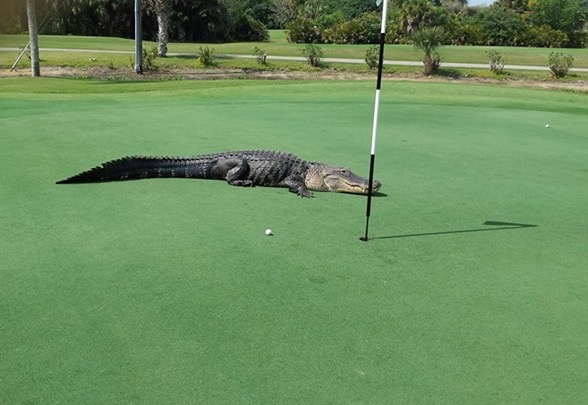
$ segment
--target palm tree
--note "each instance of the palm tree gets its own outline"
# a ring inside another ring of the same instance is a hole
[[[424,75],[431,75],[436,72],[440,65],[440,58],[436,50],[441,46],[448,36],[442,27],[425,27],[411,35],[412,46],[424,52],[424,57],[423,61],[424,67]]]
[[[38,34],[36,14],[35,4],[35,0],[27,0],[26,4],[27,8],[27,15],[29,35],[30,41],[31,61],[32,77],[39,77],[40,75],[39,46],[38,48]]]
[[[169,41],[169,16],[172,6],[172,0],[148,0],[148,4],[152,7],[156,15],[158,27],[158,33],[157,37],[158,41],[158,56],[163,57],[167,56],[167,45]]]

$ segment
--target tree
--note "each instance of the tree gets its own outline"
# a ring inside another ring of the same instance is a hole
[[[273,29],[277,28],[281,28],[278,24],[275,17],[274,6],[273,0],[247,0],[245,10],[246,14],[260,22],[268,28]]]
[[[524,22],[518,14],[511,9],[507,9],[497,4],[491,6],[482,8],[481,10],[471,17],[471,23],[479,27],[483,38],[485,38],[486,43],[479,45],[506,46],[520,46],[525,44],[526,38],[526,28]]]
[[[468,4],[468,0],[441,0],[442,7],[443,6],[449,11],[455,14],[462,12],[466,8]]]
[[[299,4],[299,0],[273,0],[274,17],[278,26],[282,28],[285,27],[288,22],[294,20],[297,15],[297,11]]]
[[[546,25],[567,35],[570,41],[569,46],[578,47],[582,46],[582,34],[588,20],[588,1],[584,0],[536,0],[531,3],[531,11],[530,20],[533,25],[538,26]]]
[[[397,0],[392,3],[391,14],[391,18],[393,22],[391,29],[397,42],[410,42],[410,36],[422,28],[433,26],[446,26],[448,22],[448,10],[445,6],[441,6],[441,1],[423,0]]]
[[[503,8],[515,11],[516,12],[523,12],[528,10],[528,0],[497,0],[496,3],[497,4]]]
[[[431,75],[436,72],[440,65],[440,58],[436,51],[446,40],[446,33],[442,27],[425,27],[412,34],[411,38],[412,46],[424,52],[424,57],[423,61],[424,67],[424,75]]]
[[[17,34],[21,33],[25,30],[24,26],[26,25],[26,8],[22,0],[2,0],[0,3],[0,34]]]
[[[36,77],[40,76],[40,62],[39,58],[38,35],[35,2],[34,0],[26,0],[27,12],[28,26],[30,42],[31,58],[31,62],[32,76]]]
[[[323,0],[326,8],[330,14],[339,10],[347,20],[354,19],[359,17],[364,14],[369,12],[373,12],[378,10],[378,8],[375,1],[357,0]]]
[[[172,0],[149,0],[148,3],[154,10],[156,15],[158,29],[157,33],[158,51],[158,56],[163,57],[167,56],[167,45],[169,41],[169,33],[170,29],[169,24],[169,17],[172,7]]]

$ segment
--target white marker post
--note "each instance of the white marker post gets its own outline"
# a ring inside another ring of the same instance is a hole
[[[370,158],[369,181],[366,212],[366,219],[365,236],[360,238],[360,240],[365,241],[369,240],[368,234],[369,230],[369,221],[371,213],[371,207],[373,188],[375,161],[375,155],[378,121],[382,73],[383,69],[385,38],[386,34],[387,10],[388,0],[383,0],[383,4],[380,39],[379,58],[376,89],[371,142]],[[376,0],[377,7],[381,4],[382,0]]]

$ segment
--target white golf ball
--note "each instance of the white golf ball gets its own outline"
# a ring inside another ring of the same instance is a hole
[[[546,124],[545,127],[548,128],[551,126],[548,124]]]
[[[265,230],[265,235],[268,236],[274,235],[273,234],[272,230],[268,228],[268,229]]]

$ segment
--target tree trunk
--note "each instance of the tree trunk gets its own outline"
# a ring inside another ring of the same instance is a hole
[[[434,72],[434,62],[430,52],[425,52],[424,59],[423,58],[424,69],[423,73],[427,76],[431,76]]]
[[[158,56],[163,57],[167,56],[167,45],[169,41],[169,16],[171,5],[170,0],[155,0],[155,10],[157,15],[158,33]]]
[[[32,77],[40,77],[40,62],[39,57],[38,36],[37,21],[36,17],[35,0],[27,0],[26,4],[27,6],[27,12],[28,26],[30,42],[31,63]]]

